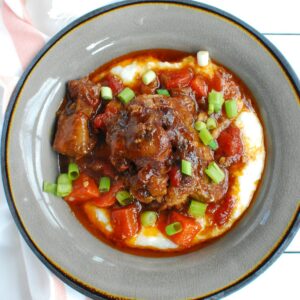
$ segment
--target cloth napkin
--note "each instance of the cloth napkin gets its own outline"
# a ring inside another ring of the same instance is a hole
[[[95,0],[20,0],[0,0],[0,128],[2,132],[3,117],[12,92],[23,71],[34,56],[54,34],[74,19],[96,8],[117,1]],[[8,208],[1,181],[0,186],[0,299],[11,300],[79,300],[88,299],[63,283],[40,262],[31,251],[18,232]]]

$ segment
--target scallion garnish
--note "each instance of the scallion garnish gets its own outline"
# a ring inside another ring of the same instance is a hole
[[[128,104],[135,96],[135,94],[133,90],[127,87],[123,89],[118,95],[118,99],[125,104]]]
[[[72,182],[69,177],[68,174],[62,173],[64,174],[60,174],[57,179],[57,193],[56,191],[57,196],[62,197],[68,196],[72,191]]]
[[[216,151],[214,150],[218,149],[218,144],[216,140],[212,140],[209,144],[209,146],[212,150]]]
[[[196,121],[194,125],[194,127],[197,131],[201,131],[202,129],[206,128],[206,124],[204,122],[200,121]]]
[[[225,101],[225,108],[226,114],[229,119],[231,119],[237,116],[238,112],[237,101],[234,99],[230,100]]]
[[[217,127],[217,123],[215,119],[210,117],[210,118],[207,119],[206,125],[207,129],[211,130],[216,128]]]
[[[110,183],[110,178],[106,176],[102,177],[101,178],[99,184],[99,191],[102,192],[108,192],[110,189],[111,181]]]
[[[180,222],[175,222],[173,223],[172,223],[166,226],[165,229],[167,235],[171,236],[182,231],[182,226]]]
[[[147,85],[154,81],[156,78],[156,73],[154,71],[150,70],[148,71],[142,76],[142,80],[145,85]]]
[[[192,166],[191,162],[183,159],[182,161],[181,159],[181,172],[186,175],[191,176],[192,176]]]
[[[214,105],[210,103],[208,105],[208,114],[210,115],[214,113]]]
[[[77,164],[75,163],[69,163],[68,168],[68,173],[69,179],[73,181],[74,180],[78,178],[79,176],[79,168]]]
[[[158,89],[157,88],[156,93],[160,95],[170,96],[170,94],[168,90],[166,89]]]
[[[200,201],[192,200],[189,207],[188,211],[189,215],[190,215],[196,218],[201,217],[203,217],[205,215],[206,207],[207,209],[207,204],[199,202]]]
[[[209,93],[208,98],[208,103],[209,105],[208,110],[208,114],[212,114],[213,112],[217,113],[221,111],[223,103],[224,103],[224,99],[222,93],[218,92],[214,90],[213,90]]]
[[[207,175],[207,176],[211,178],[213,182],[218,184],[219,183],[224,180],[225,176],[225,175],[224,171],[220,169],[218,165],[214,162],[211,162],[205,170],[205,172]]]
[[[120,205],[123,206],[130,204],[132,201],[133,200],[131,194],[127,191],[124,190],[122,191],[117,192],[116,197],[117,200]]]
[[[142,225],[147,227],[148,226],[154,226],[157,220],[157,213],[153,211],[144,211],[143,213],[142,211],[141,217],[141,221]]]
[[[57,184],[48,182],[46,181],[44,181],[43,184],[43,191],[47,193],[50,193],[56,195],[57,188]]]
[[[209,52],[207,51],[198,51],[197,54],[197,62],[199,66],[203,67],[208,65],[209,61]]]
[[[113,98],[113,93],[111,88],[109,87],[103,86],[100,91],[101,93],[101,98],[105,100],[112,100]]]
[[[210,133],[207,128],[203,128],[201,131],[200,129],[199,136],[204,145],[209,145],[209,144],[213,139],[212,135]]]

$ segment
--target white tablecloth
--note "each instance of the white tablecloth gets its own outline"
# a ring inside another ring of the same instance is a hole
[[[34,55],[44,44],[53,35],[72,20],[93,9],[117,1],[101,0],[0,0],[0,127],[2,127],[3,116],[12,91],[23,70]],[[48,271],[44,266],[32,253],[19,234],[8,209],[3,190],[2,184],[0,184],[0,299],[7,300],[63,300],[88,299],[64,284],[55,276]],[[300,4],[298,0],[274,1],[248,0],[250,1],[230,0],[221,1],[214,0],[210,1],[201,1],[225,10],[239,17],[260,31],[276,45],[286,57],[296,72],[300,77],[300,29],[299,12]],[[292,243],[281,257],[263,274],[247,286],[227,297],[228,300],[249,299],[300,299],[299,285],[300,271],[300,232]]]

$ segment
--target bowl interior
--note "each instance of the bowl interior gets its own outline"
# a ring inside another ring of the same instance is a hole
[[[300,186],[297,182],[297,171],[300,167],[300,132],[299,99],[283,69],[267,48],[248,32],[225,18],[204,9],[175,4],[157,3],[145,3],[125,6],[90,18],[66,33],[51,46],[34,66],[26,79],[18,96],[9,125],[7,144],[7,168],[13,201],[22,224],[33,243],[53,265],[81,284],[109,294],[138,298],[168,299],[198,297],[214,293],[240,280],[261,264],[283,237],[299,206]],[[267,148],[267,157],[265,173],[260,189],[254,204],[236,227],[223,237],[203,249],[186,255],[168,258],[155,258],[139,257],[120,252],[100,242],[81,226],[62,200],[42,193],[42,180],[54,181],[58,171],[56,154],[52,150],[50,144],[56,111],[65,92],[65,85],[68,80],[81,77],[113,58],[132,51],[151,48],[168,48],[194,52],[200,49],[207,49],[213,58],[233,71],[245,82],[255,96],[264,122]]]

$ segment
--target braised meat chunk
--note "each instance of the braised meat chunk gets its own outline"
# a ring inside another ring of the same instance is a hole
[[[218,188],[209,188],[212,184],[204,174],[204,170],[213,157],[210,149],[201,144],[193,126],[196,113],[195,102],[188,96],[169,97],[157,95],[140,95],[121,111],[107,122],[107,128],[106,141],[111,150],[110,160],[117,170],[122,171],[128,170],[128,185],[133,196],[141,202],[146,203],[156,202],[161,203],[161,210],[175,206],[179,208],[188,201],[189,196],[193,195],[206,201],[217,201],[227,192],[227,183]],[[168,175],[172,166],[180,163],[184,159],[190,161],[193,167],[193,176],[183,176],[179,188],[169,185],[170,179]]]
[[[88,126],[89,119],[85,114],[81,113],[74,113],[70,115],[64,114],[66,113],[61,113],[58,118],[57,129],[53,146],[58,153],[66,155],[72,157],[78,158],[87,154],[92,150],[96,142],[95,137],[90,134]]]
[[[90,118],[97,110],[100,104],[100,85],[95,84],[86,78],[69,81],[67,87],[67,96],[66,105],[58,113],[58,117],[57,128],[53,145],[54,149],[59,153],[75,158],[79,158],[91,152],[96,143],[96,138],[89,130],[89,122]]]
[[[68,82],[67,87],[67,95],[70,99],[76,106],[75,111],[79,112],[83,112],[89,116],[94,113],[100,102],[100,84],[95,84],[86,77],[79,80],[72,80]]]

